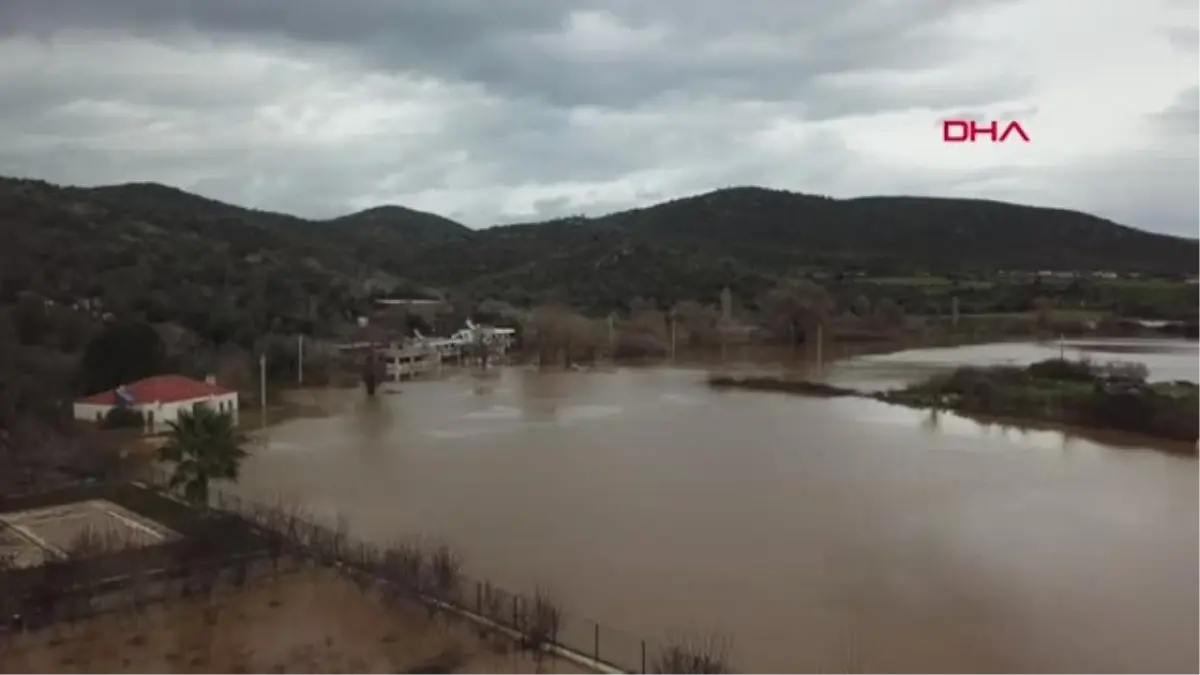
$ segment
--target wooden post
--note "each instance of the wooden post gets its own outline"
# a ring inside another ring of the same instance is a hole
[[[266,382],[266,357],[264,352],[260,357],[259,361],[260,369],[260,394],[261,418],[261,425],[265,428],[267,424],[267,398],[266,393],[267,389]]]
[[[298,386],[303,386],[303,374],[304,352],[304,335],[299,333],[298,338],[297,372]]]
[[[615,360],[615,329],[614,325],[615,319],[614,313],[610,312],[607,318],[608,346],[609,350],[609,358]]]
[[[819,377],[821,375],[823,367],[823,324],[818,323],[817,328],[817,342],[816,346],[817,354],[817,371]]]
[[[676,329],[676,316],[674,310],[672,310],[670,318],[670,351],[672,364],[676,359],[676,338],[677,334]]]

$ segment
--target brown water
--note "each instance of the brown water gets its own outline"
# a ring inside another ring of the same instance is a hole
[[[549,586],[571,611],[636,634],[718,629],[734,636],[738,667],[746,671],[1198,671],[1197,461],[1150,450],[1117,449],[1053,432],[1022,432],[865,401],[708,390],[700,369],[643,368],[604,373],[543,373],[509,368],[484,381],[468,378],[403,384],[402,393],[368,400],[362,392],[328,392],[322,402],[338,411],[328,418],[293,420],[270,430],[270,442],[248,461],[242,488],[262,497],[300,498],[322,513],[343,513],[362,535],[386,539],[412,532],[436,532],[462,549],[472,573],[514,588]],[[830,369],[833,379],[885,382],[982,356],[974,347],[859,359]],[[1152,371],[1197,379],[1196,345],[1146,343],[1118,357],[1152,361]],[[1032,345],[987,346],[998,359],[1040,358]]]

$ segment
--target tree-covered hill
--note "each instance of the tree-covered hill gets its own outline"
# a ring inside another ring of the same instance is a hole
[[[758,188],[732,188],[605,216],[589,222],[589,226],[615,228],[661,240],[685,242],[702,247],[720,247],[741,257],[763,257],[769,266],[857,266],[871,263],[932,272],[1010,269],[1096,270],[1195,273],[1198,253],[1197,241],[1141,231],[1083,213],[979,200],[903,197],[875,197],[839,200]]]
[[[377,292],[435,293],[444,291],[523,304],[562,302],[602,312],[640,296],[668,304],[687,299],[712,298],[727,284],[742,301],[751,301],[780,277],[799,274],[902,276],[918,274],[979,278],[1001,270],[1101,270],[1195,276],[1200,248],[1196,240],[1144,232],[1083,213],[976,200],[888,197],[842,200],[757,188],[732,188],[594,218],[576,218],[473,230],[443,217],[396,206],[383,206],[325,221],[246,209],[150,182],[94,188],[59,187],[38,181],[0,179],[0,292],[10,300],[26,289],[63,302],[99,297],[112,312],[133,311],[157,320],[177,320],[213,338],[272,329],[316,331],[349,318]]]

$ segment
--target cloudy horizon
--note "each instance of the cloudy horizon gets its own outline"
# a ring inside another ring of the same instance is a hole
[[[1195,3],[1181,0],[862,0],[831,2],[633,0],[414,0],[410,2],[281,0],[9,0],[0,6],[0,174],[85,185],[146,181],[165,183],[239,205],[321,218],[390,203],[445,215],[473,227],[578,214],[595,215],[731,186],[754,185],[843,198],[892,194],[980,198],[1081,210],[1146,230],[1196,237],[1200,178],[1200,41]],[[1031,142],[945,144],[942,119],[1017,120]]]

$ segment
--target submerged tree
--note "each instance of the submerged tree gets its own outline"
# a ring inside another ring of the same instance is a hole
[[[786,279],[777,286],[766,293],[759,303],[762,311],[765,325],[779,335],[786,335],[791,345],[806,338],[808,330],[825,323],[833,309],[834,302],[829,293],[821,286],[807,279]]]
[[[159,459],[175,464],[169,484],[172,489],[182,489],[185,498],[199,504],[207,504],[210,481],[222,479],[237,480],[241,462],[248,454],[244,449],[248,439],[237,427],[232,415],[217,411],[207,406],[198,406],[192,411],[181,411],[176,421],[168,423],[168,439],[159,451]]]

